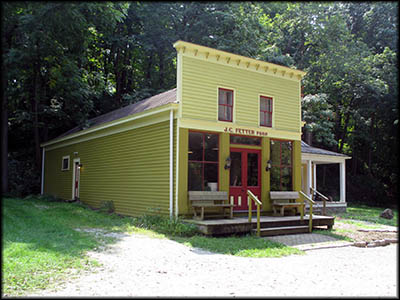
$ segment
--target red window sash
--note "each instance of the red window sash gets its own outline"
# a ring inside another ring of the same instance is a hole
[[[233,112],[234,98],[234,94],[233,90],[226,89],[222,88],[219,88],[218,91],[218,119],[219,121],[223,121],[232,122],[233,120]],[[219,93],[221,90],[231,92],[232,96],[232,102],[231,106],[230,103],[229,105],[227,99],[226,100],[227,103],[220,103],[220,93]],[[228,108],[231,108],[229,119],[224,119],[220,118],[220,116],[219,112],[222,111],[224,112],[223,116],[225,116]]]
[[[272,117],[273,99],[270,97],[260,96],[260,113],[262,113],[264,117],[265,123],[263,123],[260,119],[260,126],[268,127],[272,127]],[[264,100],[266,101],[266,109],[262,109],[261,101]],[[267,120],[267,115],[270,118],[268,119]],[[270,105],[267,104],[270,103]],[[269,108],[271,109],[268,109]]]
[[[191,131],[188,132],[197,132],[202,134],[203,143],[202,154],[202,160],[198,161],[199,160],[189,160],[188,158],[188,164],[189,162],[200,163],[202,166],[202,175],[201,173],[202,178],[201,179],[202,191],[204,191],[204,165],[207,164],[219,164],[219,161],[206,161],[205,158],[205,135],[210,132]],[[217,167],[218,171],[217,180],[218,189],[219,187],[219,168]],[[217,133],[218,141],[218,146],[219,144],[219,136]],[[216,133],[212,133],[210,134],[214,134]]]

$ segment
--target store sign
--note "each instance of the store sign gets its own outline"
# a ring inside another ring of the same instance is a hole
[[[225,127],[224,130],[224,132],[235,134],[251,135],[260,136],[266,136],[269,134],[266,132],[264,132],[256,130],[241,128]]]

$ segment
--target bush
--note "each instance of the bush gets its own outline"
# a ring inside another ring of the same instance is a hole
[[[30,159],[29,155],[22,154],[18,154],[11,152],[8,156],[9,178],[9,193],[11,196],[22,197],[33,194],[40,194],[41,176],[40,172],[36,167],[33,159]]]
[[[112,212],[113,214],[115,210],[114,203],[113,201],[102,201],[100,207],[99,206],[99,211],[111,214]]]

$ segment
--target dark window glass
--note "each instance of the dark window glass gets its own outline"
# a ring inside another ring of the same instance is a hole
[[[203,135],[202,133],[194,132],[190,132],[189,135],[189,160],[194,161],[202,161],[203,159]]]
[[[230,178],[230,185],[233,186],[242,186],[242,164],[241,153],[239,152],[231,152],[231,156],[230,154],[231,159]]]
[[[205,139],[205,150],[204,156],[205,154],[204,161],[211,161],[218,162],[218,135],[214,134],[206,134],[204,135]]]
[[[291,142],[281,142],[281,147],[282,159],[281,164],[284,165],[291,165],[292,163],[292,155]]]
[[[259,185],[258,180],[258,154],[256,153],[248,153],[247,164],[248,164],[247,175],[247,186],[257,186]]]
[[[292,190],[292,168],[286,167],[282,167],[281,170],[281,190],[285,191],[289,191]]]
[[[270,156],[272,163],[272,167],[270,171],[270,187],[271,191],[288,191],[293,189],[292,174],[292,142],[288,141],[272,140],[271,138],[270,145]]]
[[[204,165],[203,163],[204,169],[204,190],[212,190],[214,185],[216,191],[217,188],[218,190],[218,164],[214,163],[205,163]]]
[[[191,191],[201,191],[202,189],[202,163],[193,162],[189,162],[188,167],[189,174],[188,179],[188,189]]]
[[[261,144],[261,139],[259,138],[255,138],[243,136],[230,135],[230,143],[237,144],[253,145],[260,146]]]
[[[69,160],[68,158],[64,158],[62,162],[62,169],[64,170],[68,170],[69,168]]]
[[[280,168],[278,167],[272,167],[270,171],[270,190],[273,191],[279,191],[281,190],[280,183]]]
[[[280,142],[271,139],[270,144],[270,158],[272,162],[272,165],[280,165]]]

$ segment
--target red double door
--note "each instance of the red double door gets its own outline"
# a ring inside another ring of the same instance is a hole
[[[249,210],[248,209],[247,190],[249,190],[261,200],[261,174],[260,170],[261,166],[260,160],[261,154],[261,150],[248,149],[231,148],[230,157],[231,157],[230,178],[230,201],[233,201],[235,211]],[[255,209],[255,204],[252,208]]]

